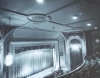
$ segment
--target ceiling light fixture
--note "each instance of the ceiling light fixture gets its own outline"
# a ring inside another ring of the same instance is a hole
[[[89,24],[88,22],[87,26],[91,26],[90,22]]]
[[[43,0],[36,0],[37,2],[42,3],[45,1]]]
[[[97,29],[97,27],[94,28]]]
[[[28,15],[28,19],[31,21],[36,22],[44,22],[52,20],[51,19],[51,17],[44,14],[40,14],[36,13],[38,14],[32,14]]]
[[[72,17],[74,20],[78,18],[77,16],[74,16]]]

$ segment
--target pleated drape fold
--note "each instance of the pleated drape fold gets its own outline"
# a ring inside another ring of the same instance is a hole
[[[53,66],[53,51],[52,53],[53,49],[52,51],[53,48],[48,48],[44,49],[40,49],[28,50],[24,52],[21,52],[17,54],[15,54],[14,64],[13,65],[9,67],[9,78],[22,78],[30,76],[42,71]]]

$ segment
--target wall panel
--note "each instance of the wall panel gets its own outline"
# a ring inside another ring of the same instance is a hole
[[[100,30],[96,30],[94,31],[90,31],[86,32],[86,36],[87,46],[87,53],[89,54],[97,52],[100,52]]]

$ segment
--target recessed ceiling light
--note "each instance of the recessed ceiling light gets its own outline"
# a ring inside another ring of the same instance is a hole
[[[76,16],[71,17],[74,19],[75,19],[79,18]]]
[[[42,3],[43,3],[44,0],[36,0],[37,2]]]
[[[97,27],[94,28],[97,29]]]
[[[89,24],[88,22],[87,26],[91,26],[90,22]]]

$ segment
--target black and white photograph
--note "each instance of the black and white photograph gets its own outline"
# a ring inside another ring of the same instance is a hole
[[[100,0],[0,0],[0,78],[100,78]]]

